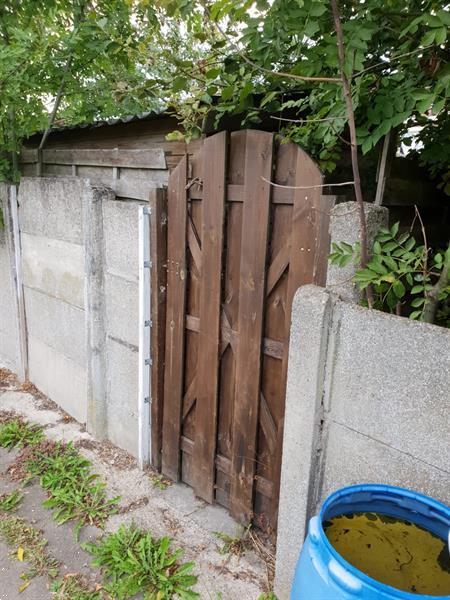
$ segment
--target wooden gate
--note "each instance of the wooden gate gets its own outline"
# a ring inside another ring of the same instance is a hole
[[[307,283],[324,284],[328,250],[328,222],[332,199],[322,195],[322,176],[314,162],[295,144],[275,145],[273,133],[248,130],[228,134],[223,132],[205,139],[200,151],[193,156],[185,156],[171,174],[168,188],[167,281],[163,414],[162,425],[162,472],[173,480],[181,479],[194,488],[195,494],[209,502],[215,501],[227,507],[240,522],[247,523],[254,519],[262,528],[276,528],[291,307],[296,288]]]

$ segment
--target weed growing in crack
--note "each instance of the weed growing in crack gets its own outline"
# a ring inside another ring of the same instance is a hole
[[[223,546],[219,550],[220,554],[228,555],[232,554],[238,556],[242,556],[251,546],[248,536],[251,527],[250,523],[241,533],[235,536],[231,536],[225,533],[215,531],[214,534],[217,538],[223,542]]]
[[[42,427],[30,424],[19,418],[17,418],[0,425],[0,446],[11,450],[14,448],[22,448],[26,446],[38,444],[42,440],[44,436]]]
[[[160,474],[150,469],[147,471],[150,481],[155,488],[162,490],[166,490],[170,486],[172,482],[167,478]]]
[[[67,574],[65,577],[54,582],[51,589],[53,600],[102,600],[103,596],[100,589],[94,589],[78,574]]]
[[[25,461],[27,471],[31,477],[39,477],[40,484],[49,493],[49,498],[43,503],[44,507],[54,510],[54,517],[57,523],[61,524],[71,520],[76,521],[75,532],[77,537],[82,526],[87,524],[102,527],[109,516],[118,511],[115,507],[120,498],[107,499],[105,484],[98,481],[98,476],[91,473],[91,463],[81,455],[71,443],[67,444],[58,443],[50,446],[47,441],[42,450],[38,447],[33,448],[30,457]]]
[[[192,574],[194,563],[179,563],[183,553],[182,550],[169,551],[171,540],[167,537],[156,539],[152,538],[151,534],[143,531],[132,524],[128,526],[122,525],[117,532],[107,536],[98,542],[82,544],[82,547],[94,557],[93,565],[102,568],[104,573],[104,589],[115,598],[122,600],[130,598],[143,591],[145,600],[168,600],[176,597],[182,600],[193,600],[200,596],[190,588],[197,582],[197,577]]]
[[[34,528],[24,519],[18,517],[6,515],[0,516],[0,536],[12,549],[12,553],[19,561],[26,561],[31,567],[29,571],[20,576],[25,582],[20,586],[19,591],[23,591],[29,584],[32,578],[39,575],[47,575],[53,578],[58,575],[59,565],[58,561],[51,556],[47,551],[47,541],[44,539],[41,531]]]
[[[0,512],[9,512],[7,513],[13,512],[17,509],[23,498],[23,494],[18,490],[15,490],[9,494],[4,494],[0,496]]]

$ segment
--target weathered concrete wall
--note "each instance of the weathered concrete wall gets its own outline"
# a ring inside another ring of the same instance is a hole
[[[87,428],[99,438],[106,437],[136,455],[138,451],[138,315],[139,311],[138,254],[138,206],[144,202],[117,200],[113,192],[79,177],[25,178],[21,182],[19,195],[22,262],[29,362],[29,378],[38,388],[79,421],[87,423]],[[0,361],[17,372],[19,349],[13,275],[13,256],[9,226],[0,232]]]
[[[92,192],[88,181],[76,178],[59,179],[45,178],[23,178],[19,190],[19,212],[22,246],[22,263],[25,305],[28,335],[29,369],[29,379],[43,392],[79,421],[86,422],[87,393],[85,323],[85,301],[83,209]]]
[[[21,367],[18,320],[17,305],[15,288],[14,249],[10,211],[9,190],[6,184],[0,183],[0,207],[3,217],[3,227],[0,222],[0,363],[18,374]]]
[[[307,523],[327,494],[348,484],[373,482],[397,485],[420,491],[446,503],[450,502],[449,444],[450,428],[450,330],[367,309],[343,302],[326,290],[306,285],[297,292],[293,307],[286,406],[277,552],[276,591],[281,600],[288,598],[294,569],[306,532]]]

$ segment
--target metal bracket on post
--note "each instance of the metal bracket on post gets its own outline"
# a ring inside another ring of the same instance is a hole
[[[150,259],[150,207],[140,205],[139,210],[139,394],[138,403],[139,425],[139,440],[138,457],[139,467],[142,469],[151,462],[151,367],[152,363],[150,346],[151,336],[151,271],[152,263]]]

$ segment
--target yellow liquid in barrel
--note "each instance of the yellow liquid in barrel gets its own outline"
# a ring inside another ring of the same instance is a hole
[[[324,529],[329,541],[343,558],[355,567],[377,581],[407,592],[428,595],[445,596],[450,595],[450,559],[447,543],[427,530],[406,521],[389,517],[376,513],[356,513],[349,515],[342,515],[324,522]]]

